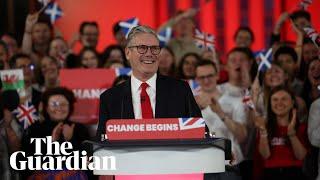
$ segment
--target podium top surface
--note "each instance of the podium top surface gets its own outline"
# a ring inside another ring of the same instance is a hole
[[[224,151],[229,151],[231,144],[230,140],[222,138],[206,138],[202,139],[172,139],[164,140],[166,139],[156,140],[116,140],[108,141],[110,140],[98,141],[87,141],[84,143],[88,143],[94,145],[95,145],[101,148],[106,147],[118,148],[119,147],[149,147],[170,146],[213,146],[217,148],[221,149]]]

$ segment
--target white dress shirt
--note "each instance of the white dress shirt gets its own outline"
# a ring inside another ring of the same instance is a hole
[[[131,77],[131,86],[132,100],[134,113],[135,119],[142,119],[141,104],[140,95],[141,91],[141,87],[140,87],[143,82],[139,80],[132,74]],[[149,86],[146,90],[148,95],[149,95],[151,105],[153,114],[153,117],[155,117],[155,113],[156,95],[156,84],[157,74],[155,73],[151,78],[146,81],[146,82]]]
[[[310,141],[313,146],[320,148],[320,117],[320,98],[316,99],[311,105],[309,113],[308,126],[308,136]],[[316,180],[320,180],[320,153],[319,151],[318,160],[318,175]]]
[[[238,164],[244,160],[244,156],[242,152],[240,144],[234,135],[227,127],[218,115],[214,112],[212,110],[209,105],[206,108],[201,111],[203,117],[210,131],[211,132],[215,133],[216,137],[221,137],[226,138],[231,140],[232,147],[232,151],[235,157],[235,164]],[[247,121],[246,120],[246,115],[244,107],[242,102],[239,98],[232,96],[231,97],[228,93],[224,93],[218,100],[218,102],[220,105],[224,113],[230,117],[233,120],[241,124],[246,125]]]

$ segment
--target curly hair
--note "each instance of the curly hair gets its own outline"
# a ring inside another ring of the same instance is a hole
[[[43,105],[43,112],[42,112],[45,119],[50,119],[50,117],[47,111],[48,106],[49,98],[55,95],[61,95],[65,97],[69,103],[69,112],[67,117],[66,120],[68,120],[72,114],[74,110],[74,104],[76,101],[76,99],[74,93],[70,90],[64,87],[54,87],[56,88],[47,89],[42,95],[41,101]]]

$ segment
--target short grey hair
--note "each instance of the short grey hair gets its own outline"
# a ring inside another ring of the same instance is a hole
[[[138,34],[143,33],[147,33],[153,35],[159,42],[159,39],[157,33],[151,28],[147,26],[142,25],[138,25],[140,26],[137,26],[133,28],[132,28],[127,37],[127,48],[130,44],[130,43],[134,37]]]

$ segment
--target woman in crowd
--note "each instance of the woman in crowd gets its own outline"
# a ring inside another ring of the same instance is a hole
[[[311,60],[307,67],[307,79],[304,85],[303,96],[304,99],[308,108],[308,110],[310,106],[313,101],[319,97],[320,97],[320,91],[318,87],[320,83],[320,59],[318,58]]]
[[[34,144],[30,144],[30,138],[43,138],[47,136],[51,136],[53,141],[58,141],[61,143],[66,141],[71,142],[73,147],[73,151],[80,150],[82,149],[82,141],[89,137],[86,128],[80,124],[69,121],[74,109],[75,98],[73,92],[65,88],[61,87],[56,87],[48,90],[44,92],[43,96],[41,101],[43,108],[42,114],[44,118],[43,122],[38,121],[28,128],[28,132],[26,134],[23,139],[22,144],[23,151],[30,155],[34,154],[35,150]],[[67,171],[64,166],[64,170],[50,171],[35,171],[29,172],[24,176],[33,179],[41,178],[40,179],[48,178],[63,177],[63,179],[69,177],[73,177],[77,179],[87,179],[86,173],[82,171]],[[42,151],[45,155],[46,151],[46,148],[41,148]]]
[[[80,61],[82,67],[90,69],[92,68],[96,68],[100,67],[101,63],[99,59],[98,52],[97,54],[96,50],[90,47],[84,47],[81,51],[79,55]]]
[[[123,49],[120,45],[111,45],[107,47],[106,48],[102,54],[101,55],[103,67],[107,67],[108,66],[110,67],[111,62],[117,62],[121,64],[122,64],[127,67],[128,65],[128,61],[126,59],[125,53]]]
[[[68,47],[68,45],[66,41],[61,37],[55,37],[50,43],[49,49],[49,53],[48,54],[53,57],[59,61],[61,67],[64,67],[65,63],[65,60],[67,56],[70,52],[71,51]]]
[[[58,60],[51,56],[46,56],[42,58],[41,63],[41,68],[40,66],[41,73],[39,77],[39,83],[41,91],[43,92],[47,89],[48,89],[60,86],[59,85],[59,76],[60,64],[58,61]]]
[[[201,61],[201,57],[198,54],[194,53],[186,53],[182,58],[178,67],[178,78],[187,80],[196,78],[195,77],[196,65],[196,64]]]
[[[302,170],[303,161],[307,153],[307,147],[306,124],[300,124],[298,119],[294,94],[286,88],[282,87],[277,87],[272,90],[268,99],[267,114],[267,119],[263,118],[260,116],[256,116],[255,120],[255,124],[259,131],[258,135],[257,144],[260,155],[263,157],[263,176],[265,180],[281,180],[285,179],[298,180],[305,179]]]
[[[161,75],[172,76],[170,77],[175,77],[175,59],[173,51],[168,47],[163,47],[159,56],[159,70],[158,70]]]

